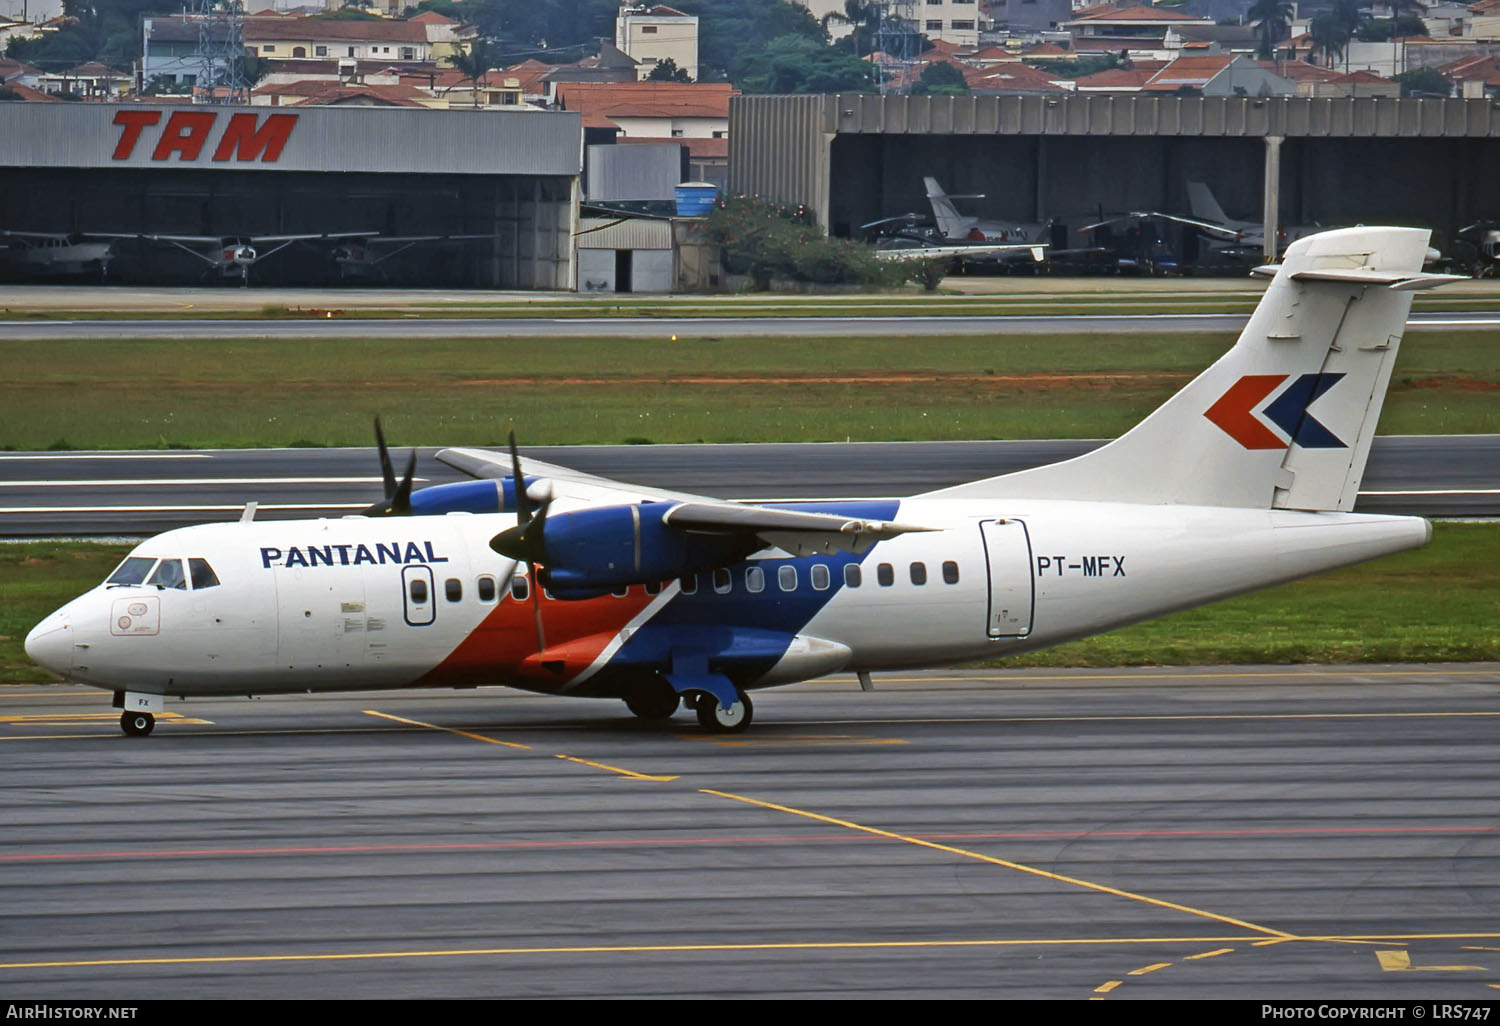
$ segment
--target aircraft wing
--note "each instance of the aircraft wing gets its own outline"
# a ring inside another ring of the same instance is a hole
[[[555,500],[567,500],[566,504],[582,506],[649,501],[719,502],[706,497],[635,485],[581,472],[574,469],[523,456],[520,459],[523,476],[543,478],[552,483]],[[498,479],[512,477],[512,469],[509,455],[480,449],[462,448],[449,448],[438,451],[436,459],[475,478]]]
[[[1218,224],[1178,215],[1154,211],[1142,211],[1132,213],[1131,217],[1142,218],[1160,218],[1200,229],[1205,232],[1216,234],[1232,240],[1239,240],[1244,237],[1244,232]]]
[[[684,502],[670,508],[661,516],[661,522],[668,527],[696,534],[739,535],[754,536],[767,545],[801,556],[837,551],[862,552],[878,541],[890,539],[906,533],[927,531],[936,529],[890,521],[868,520],[840,515],[708,500],[704,502]]]
[[[147,241],[160,242],[175,244],[208,244],[219,245],[225,242],[227,236],[203,236],[132,233],[88,232],[89,237],[125,239],[139,239]]]
[[[342,239],[363,239],[368,244],[410,244],[428,242],[486,239],[496,238],[495,234],[463,234],[408,236],[393,236],[371,233],[357,233],[348,235],[327,237]]]
[[[951,257],[979,257],[1004,253],[1029,252],[1034,260],[1041,263],[1048,248],[1044,243],[1030,244],[987,244],[917,247],[901,249],[882,249],[877,251],[876,258],[888,260],[904,260]]]
[[[263,243],[290,242],[325,239],[356,238],[373,238],[379,234],[372,232],[336,233],[316,233],[273,235],[235,236],[228,236],[228,238],[247,238],[252,245]]]
[[[43,240],[55,240],[64,241],[71,237],[65,233],[28,232],[24,231],[0,230],[0,236],[24,239]]]
[[[674,503],[659,517],[662,525],[683,533],[749,537],[798,555],[837,551],[862,551],[877,541],[907,533],[934,529],[921,526],[860,518],[833,513],[812,512],[741,503],[621,482],[526,457],[520,458],[522,476],[545,478],[557,513],[609,506],[636,505],[645,502]],[[478,449],[455,448],[438,451],[436,459],[474,477],[489,478],[511,477],[510,456]]]

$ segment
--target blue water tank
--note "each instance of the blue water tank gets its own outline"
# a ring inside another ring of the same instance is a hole
[[[706,216],[712,209],[718,195],[718,187],[712,183],[700,182],[687,182],[677,185],[675,189],[677,216],[689,217]]]

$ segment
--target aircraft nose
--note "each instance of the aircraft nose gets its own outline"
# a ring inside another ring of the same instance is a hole
[[[52,672],[66,676],[71,669],[73,648],[70,619],[65,611],[58,611],[39,623],[27,636],[24,643],[26,653],[33,661]]]

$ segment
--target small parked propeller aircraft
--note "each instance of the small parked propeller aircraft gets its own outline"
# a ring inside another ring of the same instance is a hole
[[[12,269],[25,276],[49,277],[97,274],[101,282],[107,276],[108,266],[116,254],[112,243],[85,241],[73,234],[11,231],[0,231],[0,237],[14,241],[0,253]]]
[[[1482,219],[1459,229],[1454,249],[1455,253],[1475,278],[1492,278],[1500,274],[1500,220]]]
[[[960,214],[953,199],[984,199],[984,194],[956,195],[947,193],[934,177],[924,177],[923,181],[939,234],[947,244],[1000,245],[1007,248],[993,258],[1001,264],[1014,265],[1022,254],[1029,255],[1032,263],[1059,262],[1085,267],[1096,267],[1109,251],[1101,246],[1070,246],[1068,225],[1055,219],[1037,222],[998,221]],[[1079,230],[1086,232],[1101,225],[1094,225]]]
[[[388,236],[355,235],[339,238],[330,252],[332,259],[338,264],[341,279],[385,279],[383,263],[416,246],[443,243],[453,243],[496,238],[491,234],[464,234],[460,235]]]
[[[90,233],[101,238],[130,238],[168,245],[184,251],[208,265],[203,277],[216,274],[224,278],[239,278],[242,286],[249,285],[249,270],[255,263],[272,255],[299,241],[368,238],[379,234],[374,232],[347,232],[343,233],[318,233],[283,235],[190,235]]]
[[[1253,260],[1261,258],[1265,251],[1265,229],[1263,223],[1229,218],[1223,211],[1207,183],[1188,181],[1187,187],[1192,217],[1156,212],[1140,212],[1133,216],[1144,218],[1158,217],[1193,228],[1208,241],[1209,255],[1225,260]],[[1281,252],[1292,242],[1324,230],[1318,226],[1282,226],[1277,233],[1277,253]]]
[[[1424,544],[1431,534],[1425,519],[1351,513],[1414,291],[1455,277],[1421,274],[1427,231],[1365,227],[1323,233],[1293,244],[1234,348],[1116,442],[1069,461],[899,499],[736,503],[619,482],[520,457],[473,449],[445,449],[438,457],[477,479],[412,491],[415,452],[398,482],[377,423],[386,496],[359,515],[338,519],[210,524],[169,531],[139,544],[104,582],[45,618],[25,639],[30,657],[65,678],[114,692],[126,734],[149,734],[166,697],[497,684],[567,696],[621,699],[638,717],[665,719],[685,700],[707,731],[740,732],[752,722],[751,690],[852,670],[868,688],[872,673],[1020,653]]]

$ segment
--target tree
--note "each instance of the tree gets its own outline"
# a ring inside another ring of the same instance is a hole
[[[961,71],[948,61],[936,61],[928,64],[923,70],[916,85],[910,90],[913,95],[931,94],[936,95],[958,95],[968,93],[969,89]]]
[[[1345,37],[1342,52],[1345,57],[1345,70],[1348,70],[1347,54],[1349,41],[1359,32],[1364,20],[1364,15],[1361,9],[1361,0],[1335,0],[1330,11],[1344,31]]]
[[[699,18],[699,81],[720,81],[728,79],[739,85],[739,78],[732,74],[732,69],[741,65],[744,52],[749,49],[758,49],[776,38],[790,35],[803,38],[820,46],[827,45],[827,34],[804,5],[780,0],[668,0],[671,7]]]
[[[1350,35],[1349,26],[1342,22],[1336,12],[1325,12],[1314,16],[1310,21],[1308,32],[1314,46],[1322,58],[1325,67],[1333,67],[1336,61],[1345,54]]]
[[[1259,22],[1260,43],[1257,50],[1257,56],[1264,60],[1273,59],[1275,44],[1288,35],[1290,21],[1293,15],[1293,4],[1288,0],[1256,0],[1247,10],[1247,17],[1253,22]]]
[[[494,45],[486,38],[481,36],[474,39],[465,50],[458,51],[451,58],[452,66],[470,81],[474,107],[479,107],[480,81],[486,78],[487,74],[494,62]]]
[[[731,79],[745,93],[821,93],[870,91],[874,88],[876,69],[870,62],[856,58],[847,51],[796,35],[782,36],[741,52],[731,69]]]
[[[1419,68],[1397,74],[1394,79],[1400,84],[1400,93],[1401,97],[1426,96],[1437,96],[1444,97],[1452,95],[1452,83],[1446,76],[1432,68]]]
[[[881,8],[877,3],[866,0],[845,0],[843,11],[831,11],[820,20],[825,33],[829,33],[830,24],[834,22],[851,26],[852,31],[848,38],[848,44],[855,56],[866,56],[872,51],[881,20]]]
[[[686,70],[678,67],[673,59],[669,57],[660,61],[647,76],[646,81],[691,83],[692,79]]]
[[[1366,22],[1359,31],[1359,40],[1369,42],[1378,42],[1390,40],[1393,36],[1399,38],[1414,36],[1427,36],[1426,23],[1419,17],[1407,14],[1400,14],[1394,21],[1390,19]]]

